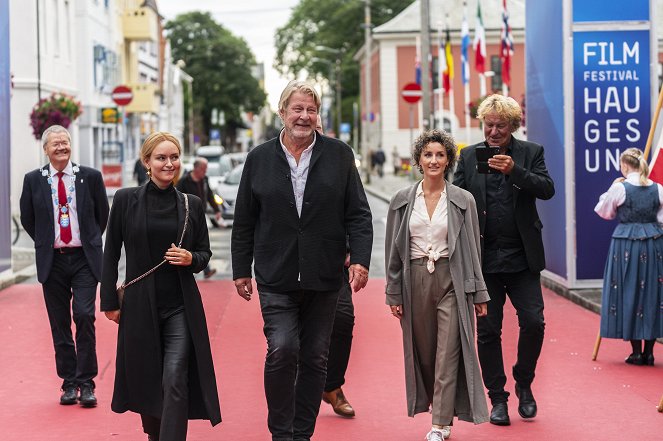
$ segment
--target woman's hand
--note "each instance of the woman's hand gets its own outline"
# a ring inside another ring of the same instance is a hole
[[[119,310],[107,311],[104,312],[106,317],[110,320],[118,324],[119,324],[120,316],[120,310],[118,309]]]
[[[170,264],[180,266],[187,266],[191,265],[192,261],[192,254],[184,248],[180,248],[176,247],[174,243],[171,243],[171,248],[168,249],[164,257]]]
[[[390,307],[392,315],[400,320],[402,318],[403,314],[403,305],[390,305]]]
[[[474,304],[474,307],[477,317],[483,317],[487,315],[487,304],[488,303],[484,302],[482,303],[478,303]]]

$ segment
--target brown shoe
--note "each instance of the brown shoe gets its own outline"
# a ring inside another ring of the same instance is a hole
[[[345,397],[343,392],[340,387],[336,389],[329,392],[323,392],[322,399],[325,402],[331,405],[335,413],[341,416],[350,418],[355,416],[355,411]]]

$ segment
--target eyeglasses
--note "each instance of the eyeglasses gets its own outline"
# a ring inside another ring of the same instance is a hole
[[[50,146],[56,148],[63,147],[67,147],[71,144],[70,143],[69,141],[61,141],[57,142],[52,142],[51,141]]]

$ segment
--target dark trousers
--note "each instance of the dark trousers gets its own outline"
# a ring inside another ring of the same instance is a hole
[[[506,383],[501,342],[503,315],[503,309],[507,294],[516,310],[520,332],[518,340],[517,361],[513,368],[513,379],[522,387],[529,387],[534,380],[536,365],[542,348],[545,324],[543,314],[544,306],[539,274],[527,270],[515,273],[483,274],[491,300],[488,303],[488,315],[477,319],[478,353],[482,371],[483,380],[493,405],[507,400],[509,395],[504,389]]]
[[[160,441],[185,441],[188,427],[189,393],[188,378],[191,341],[185,312],[183,307],[159,310],[163,359],[162,389],[163,393],[163,405],[161,417],[141,414],[144,432],[151,435]]]
[[[95,320],[95,306],[97,282],[88,265],[83,249],[81,248],[67,254],[55,252],[51,271],[48,278],[42,285],[46,308],[50,324],[55,353],[56,367],[58,376],[63,379],[63,386],[76,386],[86,383],[92,383],[98,372],[96,349]],[[75,344],[71,329],[72,315],[76,327]]]
[[[264,375],[264,385],[268,408],[268,425],[273,441],[297,441],[310,440],[314,430],[327,373],[327,359],[334,318],[339,291],[321,292],[302,290],[297,292],[283,293],[259,292],[261,310],[264,322],[263,330],[267,340],[267,352]]]
[[[354,307],[352,300],[352,291],[348,281],[348,272],[345,268],[344,275],[344,284],[340,291],[333,326],[329,349],[327,369],[327,374],[324,391],[329,392],[341,387],[345,382],[345,375],[348,365],[350,356],[353,337],[353,330],[355,322]]]

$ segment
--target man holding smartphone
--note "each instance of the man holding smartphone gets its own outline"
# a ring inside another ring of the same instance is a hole
[[[553,182],[546,169],[543,145],[516,139],[512,134],[520,127],[523,117],[522,110],[514,99],[495,94],[486,98],[478,108],[478,119],[482,120],[485,142],[466,147],[461,152],[454,178],[454,184],[471,192],[475,199],[479,217],[482,251],[482,269],[490,297],[487,316],[477,319],[478,351],[483,378],[492,406],[490,421],[493,425],[510,425],[507,403],[510,392],[505,391],[506,378],[503,361],[501,340],[504,303],[507,295],[517,312],[519,331],[517,362],[513,367],[516,394],[519,398],[518,413],[523,419],[535,418],[538,408],[531,388],[544,337],[543,301],[539,272],[546,267],[541,231],[543,227],[536,208],[536,199],[548,200],[555,194]]]

